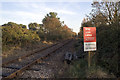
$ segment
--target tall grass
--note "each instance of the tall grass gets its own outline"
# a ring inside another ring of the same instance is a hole
[[[84,59],[79,59],[79,60],[74,62],[73,65],[70,66],[70,68],[69,73],[71,77],[78,78],[85,78],[86,76],[86,75],[87,61]]]

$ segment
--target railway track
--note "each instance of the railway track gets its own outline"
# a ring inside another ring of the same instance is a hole
[[[40,50],[37,50],[32,53],[29,54],[15,59],[4,63],[2,65],[2,76],[3,78],[1,79],[10,79],[16,77],[20,74],[25,70],[29,69],[30,67],[38,62],[42,61],[42,60],[47,58],[48,57],[54,52],[65,45],[72,41],[72,39],[68,39],[70,40],[66,40],[59,43],[57,43],[47,47]]]
[[[14,62],[14,61],[23,59],[31,55],[33,55],[37,53],[38,52],[40,52],[54,46],[58,44],[59,43],[57,43],[52,45],[39,49],[35,50],[30,53],[25,55],[12,60],[7,61],[2,63],[2,67],[3,66],[9,63]]]

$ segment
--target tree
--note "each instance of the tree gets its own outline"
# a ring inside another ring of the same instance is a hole
[[[51,12],[47,15],[51,18],[56,18],[57,17],[57,13],[55,12]]]
[[[93,2],[92,7],[96,9],[93,9],[91,13],[90,14],[92,19],[95,21],[96,18],[97,20],[96,16],[98,16],[99,19],[100,17],[99,21],[100,19],[102,23],[106,23],[111,24],[117,21],[117,18],[119,13],[118,2]],[[102,22],[102,20],[103,20],[103,21]]]
[[[117,22],[118,25],[119,23],[119,19],[120,9],[118,7],[118,2],[93,2],[92,5],[93,8],[90,14],[88,15],[87,16],[86,20],[87,18],[87,22],[83,23],[85,22],[81,23],[85,26],[98,26],[102,24],[107,25],[113,24],[113,23]]]
[[[22,27],[20,27],[25,25],[21,24],[20,25],[12,22],[8,22],[7,24],[2,25],[2,42],[3,46],[8,45],[19,45],[24,44],[25,45],[29,43],[34,42],[40,41],[40,39],[38,35],[34,32],[25,28]]]
[[[98,28],[96,30],[97,40],[98,45],[97,46],[97,50],[95,56],[96,54],[96,64],[103,67],[104,68],[106,68],[111,74],[111,72],[115,74],[117,76],[119,76],[118,65],[118,53],[119,48],[118,43],[120,42],[120,38],[118,37],[120,28],[119,28],[118,24],[119,26],[119,17],[120,11],[118,7],[118,2],[93,2],[92,7],[94,8],[90,14],[88,15],[86,19],[83,19],[82,26],[79,33],[79,36],[82,37],[83,35],[82,36],[83,31],[83,27],[90,27],[94,26]]]
[[[65,35],[63,35],[65,39],[66,36],[66,38],[71,37],[75,34],[70,28],[69,29],[67,25],[64,25],[63,28],[63,32],[61,32]]]
[[[27,29],[27,26],[22,24],[20,24],[21,27]]]
[[[14,27],[19,25],[13,22],[9,22],[6,24],[1,25],[4,26],[9,26]]]
[[[42,21],[46,32],[50,39],[54,39],[55,36],[57,36],[56,33],[60,33],[58,32],[60,27],[61,27],[61,21],[60,23],[58,16],[57,18],[57,13],[53,12],[50,12],[50,13],[46,15],[44,19]]]
[[[55,12],[50,12],[50,13],[46,15],[44,19],[42,20],[44,29],[45,35],[48,40],[54,40],[65,39],[71,37],[75,35],[75,34],[70,28],[69,29],[67,25],[64,25],[64,21],[61,22],[59,17],[57,17],[57,13]]]
[[[38,27],[39,29],[40,25],[36,23],[31,23],[29,24],[28,25],[29,29],[34,31],[37,30]]]

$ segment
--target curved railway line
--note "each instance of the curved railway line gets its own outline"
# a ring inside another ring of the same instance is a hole
[[[36,64],[36,63],[41,61],[42,63],[42,60],[47,58],[48,57],[53,53],[65,45],[71,42],[73,39],[67,39],[69,40],[62,41],[58,43],[54,44],[39,50],[37,50],[31,53],[15,59],[4,63],[2,65],[2,79],[9,79],[14,78],[18,76],[20,74],[25,70],[29,69],[32,65]]]

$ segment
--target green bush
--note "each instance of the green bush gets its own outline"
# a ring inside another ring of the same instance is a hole
[[[98,26],[97,30],[98,28],[97,33],[97,48],[98,46],[97,55],[97,64],[98,64],[109,70],[109,72],[111,72],[115,74],[119,73],[118,72],[118,41],[120,41],[120,38],[118,38],[118,32],[120,29],[120,28],[116,27],[115,23],[114,25],[113,23],[112,25],[106,26],[103,25],[101,26],[102,25]]]
[[[2,27],[2,42],[3,50],[7,50],[3,48],[5,48],[5,46],[13,45],[13,46],[17,45],[21,46],[22,45],[26,45],[30,43],[40,41],[40,39],[38,35],[37,36],[36,32],[29,30],[25,28],[23,28],[19,26],[17,24],[15,25],[10,26],[12,25],[8,26],[9,25],[3,26]]]

